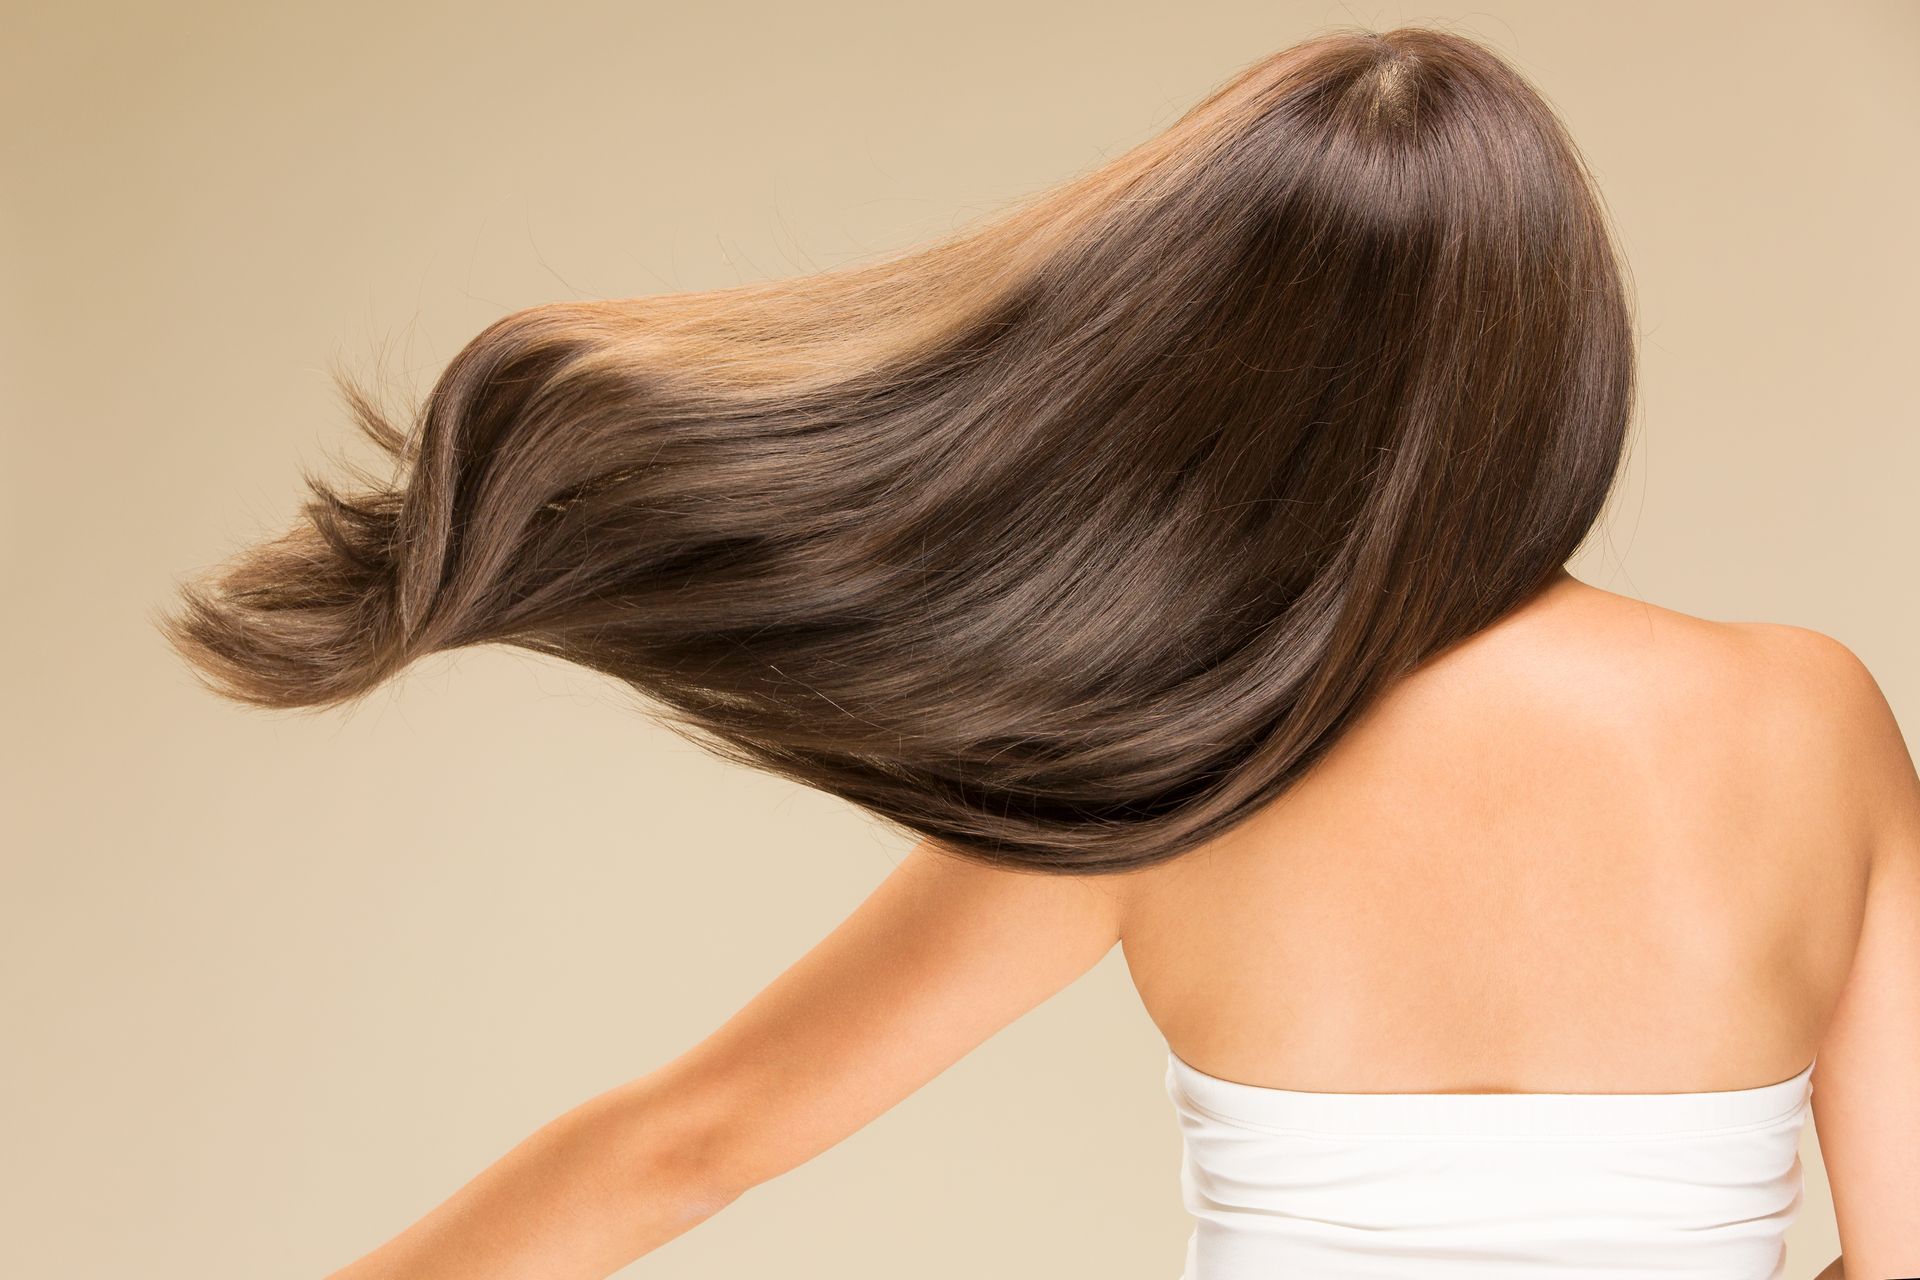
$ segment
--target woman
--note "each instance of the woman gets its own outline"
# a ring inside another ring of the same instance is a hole
[[[345,489],[317,477],[302,523],[186,593],[165,631],[219,692],[266,707],[331,707],[364,694],[427,653],[493,642],[561,656],[630,683],[673,726],[722,756],[835,793],[921,839],[866,904],[712,1035],[673,1061],[558,1118],[338,1280],[601,1278],[863,1126],[1120,946],[1169,1051],[1166,1083],[1186,1140],[1187,1280],[1386,1276],[1782,1276],[1782,1231],[1799,1206],[1798,1134],[1810,1107],[1819,1124],[1850,1277],[1920,1275],[1920,828],[1920,781],[1875,680],[1839,642],[1795,626],[1704,621],[1586,586],[1564,568],[1604,510],[1633,409],[1633,326],[1621,267],[1588,173],[1547,104],[1495,54],[1455,34],[1332,31],[1254,63],[1152,141],[944,242],[841,271],[708,293],[537,306],[502,318],[459,353],[404,431],[346,382],[355,418],[396,464]]]

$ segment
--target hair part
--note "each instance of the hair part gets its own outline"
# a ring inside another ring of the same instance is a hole
[[[1161,133],[1097,168],[937,243],[813,275],[709,291],[536,305],[497,319],[456,354],[402,430],[348,377],[335,373],[353,420],[392,465],[391,478],[305,476],[312,493],[295,525],[191,584],[159,625],[211,689],[254,706],[323,708],[355,700],[427,654],[492,643],[553,655],[624,681],[663,722],[719,756],[824,790],[960,855],[1007,867],[1076,875],[1125,870],[1173,857],[1237,825],[1296,781],[1392,681],[1533,597],[1575,552],[1599,517],[1617,472],[1634,404],[1630,301],[1597,191],[1562,123],[1520,74],[1479,43],[1438,29],[1328,32],[1252,63]]]

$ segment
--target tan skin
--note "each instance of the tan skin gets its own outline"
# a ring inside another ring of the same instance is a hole
[[[1533,602],[1401,681],[1297,788],[1222,840],[1145,871],[1087,879],[990,870],[918,844],[857,910],[709,1037],[672,1061],[553,1120],[412,1227],[329,1280],[599,1280],[858,1130],[1120,947],[1147,1010],[1176,1054],[1206,1072],[1247,1083],[1304,1090],[1665,1092],[1745,1088],[1785,1079],[1816,1059],[1814,1110],[1850,1280],[1920,1275],[1920,1095],[1910,1065],[1920,1061],[1920,776],[1872,675],[1837,641],[1797,627],[1706,622],[1560,577]],[[1817,1280],[1844,1276],[1838,1259]]]

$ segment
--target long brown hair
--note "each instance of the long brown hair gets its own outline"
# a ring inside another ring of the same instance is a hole
[[[491,642],[554,655],[625,681],[662,721],[718,755],[822,789],[963,856],[1043,872],[1095,874],[1172,857],[1242,821],[1299,777],[1393,679],[1525,602],[1551,580],[1598,520],[1618,469],[1635,393],[1630,302],[1599,198],[1565,127],[1523,76],[1482,45],[1443,30],[1329,31],[1251,64],[1152,140],[945,240],[852,267],[716,291],[538,305],[499,318],[462,348],[402,428],[339,372],[351,416],[394,464],[391,479],[305,477],[313,492],[292,529],[235,557],[157,623],[213,690],[254,705],[321,708],[355,699],[426,654]]]

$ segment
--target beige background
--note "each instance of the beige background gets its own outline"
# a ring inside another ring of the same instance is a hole
[[[688,1047],[835,924],[905,849],[847,805],[720,763],[623,710],[596,676],[504,649],[432,659],[353,713],[306,717],[246,712],[199,691],[147,623],[176,580],[290,517],[300,465],[322,466],[347,440],[324,371],[332,356],[364,369],[383,350],[401,384],[422,388],[465,339],[502,312],[544,300],[700,288],[818,268],[922,238],[1118,154],[1249,61],[1327,25],[1437,19],[1494,43],[1545,87],[1597,169],[1627,246],[1639,296],[1645,407],[1605,535],[1575,567],[1588,581],[1707,617],[1786,620],[1834,633],[1869,662],[1907,726],[1918,724],[1914,375],[1920,12],[1914,4],[1480,4],[1462,10],[1318,3],[880,4],[10,5],[0,25],[5,590],[4,883],[0,897],[0,1274],[49,1277],[319,1277],[398,1231],[549,1116]],[[654,1277],[1091,1276],[1171,1280],[1186,1238],[1160,1040],[1133,1000],[1120,954],[853,1138],[622,1273]],[[1790,1275],[1809,1277],[1837,1248],[1813,1135]]]

